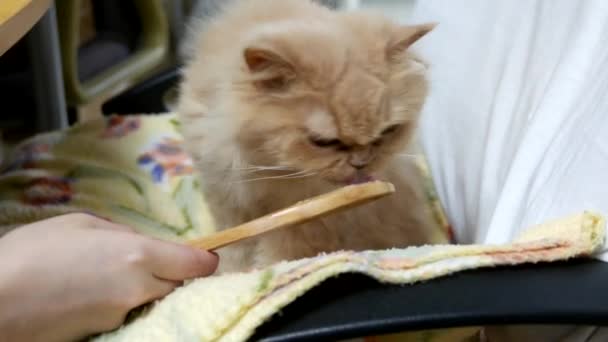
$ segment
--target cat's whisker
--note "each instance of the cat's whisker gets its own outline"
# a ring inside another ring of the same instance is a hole
[[[264,177],[251,179],[247,179],[238,181],[232,182],[232,184],[238,184],[249,183],[257,181],[268,180],[281,180],[294,179],[298,179],[310,177],[317,175],[315,174],[308,174],[306,175],[297,176],[289,177]]]
[[[295,178],[300,178],[312,176],[319,174],[316,172],[313,171],[299,175],[289,175],[283,178],[290,178],[288,179]]]
[[[304,178],[314,176],[318,174],[316,171],[309,171],[303,170],[305,171],[301,171],[286,175],[262,177],[250,179],[245,179],[233,182],[231,183],[245,183],[264,180],[274,180],[289,179],[293,179]]]
[[[238,171],[265,171],[269,170],[271,171],[275,170],[280,171],[288,171],[293,170],[292,168],[281,166],[251,166],[247,167],[239,167],[231,168],[231,170]]]
[[[233,168],[227,171],[230,173],[237,174],[241,173],[242,174],[252,174],[264,172],[270,172],[274,173],[283,172],[291,172],[296,171],[292,168],[282,167],[251,167],[247,168]]]
[[[419,158],[422,156],[418,154],[401,153],[399,154],[395,154],[395,156],[401,157],[410,158],[414,159]]]
[[[309,173],[314,171],[307,170],[304,170],[296,172],[290,174],[277,176],[272,176],[275,178],[289,178],[296,177],[300,175]]]
[[[274,167],[267,167],[253,168],[237,167],[225,169],[227,171],[214,176],[208,173],[205,178],[215,184],[223,183],[226,184],[236,184],[244,182],[239,176],[239,174],[253,174],[257,172],[270,171],[296,171],[292,168],[278,166]],[[271,178],[275,178],[277,179],[282,178],[286,179],[302,177],[306,173],[310,171],[299,171],[283,175],[254,178],[252,180]]]

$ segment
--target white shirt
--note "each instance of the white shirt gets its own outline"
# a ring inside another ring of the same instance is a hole
[[[415,23],[431,21],[440,22],[436,29],[416,44],[416,48],[430,62],[431,94],[424,112],[421,127],[421,137],[441,199],[460,243],[507,243],[522,230],[534,224],[587,210],[608,214],[608,0],[530,0],[524,1],[502,0],[425,0],[419,2],[412,19]]]

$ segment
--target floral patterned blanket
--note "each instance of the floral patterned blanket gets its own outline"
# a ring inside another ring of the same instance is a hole
[[[18,225],[69,212],[86,212],[134,227],[142,233],[166,240],[183,241],[212,233],[214,226],[194,172],[192,161],[182,149],[182,140],[176,115],[171,113],[153,116],[116,116],[75,125],[67,130],[38,135],[17,146],[0,170],[0,233]],[[428,181],[424,186],[437,223],[433,242],[438,245],[387,251],[371,251],[358,253],[345,251],[277,265],[267,269],[243,274],[225,275],[196,280],[153,306],[151,310],[117,332],[99,337],[98,341],[239,341],[246,340],[260,324],[297,297],[329,277],[348,272],[361,272],[386,283],[412,283],[471,268],[563,259],[593,253],[604,233],[597,228],[604,220],[592,214],[582,214],[559,224],[562,230],[535,229],[535,238],[506,246],[460,246],[446,245],[453,237],[435,194],[431,179],[427,176]],[[474,337],[479,330],[470,328],[379,337],[372,341],[464,341]],[[420,159],[420,172],[428,174],[424,161]]]
[[[15,148],[0,171],[0,226],[21,224],[68,212],[87,212],[135,227],[142,233],[169,240],[181,241],[214,232],[213,223],[201,193],[191,160],[182,149],[178,123],[173,114],[153,116],[116,116],[75,125],[67,130],[42,134],[25,141]]]

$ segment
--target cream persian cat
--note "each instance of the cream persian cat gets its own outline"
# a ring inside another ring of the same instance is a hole
[[[180,114],[187,147],[202,177],[204,192],[218,228],[231,227],[344,185],[374,179],[388,180],[396,186],[396,194],[370,204],[220,249],[220,272],[246,270],[280,261],[313,256],[322,252],[392,248],[429,242],[431,215],[425,204],[419,174],[411,159],[403,155],[407,150],[426,96],[425,64],[408,51],[409,46],[433,29],[434,25],[400,26],[381,15],[362,12],[336,12],[308,0],[250,0],[229,2],[216,16],[202,25],[196,39],[191,41],[191,57],[184,70],[177,110]]]

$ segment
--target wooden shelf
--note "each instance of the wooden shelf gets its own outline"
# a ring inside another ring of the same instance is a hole
[[[51,0],[2,0],[2,5],[0,5],[0,56],[18,41],[27,33],[49,8],[51,4]]]

